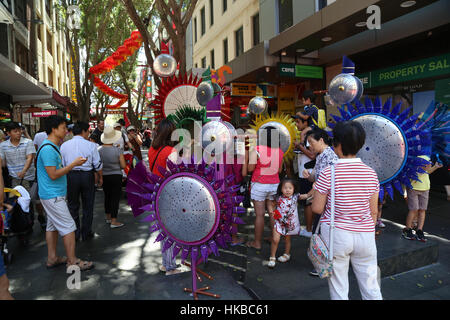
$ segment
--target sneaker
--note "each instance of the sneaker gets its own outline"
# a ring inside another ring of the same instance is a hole
[[[270,268],[274,268],[276,264],[276,258],[274,257],[270,257],[269,259],[269,263],[266,265]]]
[[[314,269],[313,270],[309,272],[309,275],[318,277],[319,276],[318,272]]]
[[[381,220],[377,220],[376,226],[379,228],[385,228],[386,226]]]
[[[302,236],[306,237],[311,238],[312,234],[312,232],[308,232],[306,229],[302,229],[299,234],[301,236]]]
[[[418,241],[425,242],[427,241],[426,237],[424,235],[423,231],[419,229],[416,232],[416,238]]]
[[[404,228],[402,234],[403,238],[410,240],[414,240],[415,238],[414,233],[413,235],[412,229]]]

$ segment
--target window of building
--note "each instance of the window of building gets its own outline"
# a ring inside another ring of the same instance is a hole
[[[210,0],[209,2],[210,8],[210,25],[211,27],[214,23],[214,8],[213,4],[214,0]]]
[[[52,54],[52,36],[48,30],[47,31],[47,50],[50,51],[48,52]]]
[[[198,68],[198,64],[196,62],[195,64],[195,68]]]
[[[47,13],[50,18],[51,16],[51,0],[45,0],[45,8]]]
[[[255,46],[260,43],[260,36],[259,17],[259,13],[258,13],[252,17],[253,36],[253,45]]]
[[[51,87],[53,87],[54,83],[53,85],[53,72],[49,67],[48,69],[48,85]]]
[[[15,62],[20,68],[28,73],[30,73],[28,61],[28,51],[26,47],[19,41],[16,39],[15,43],[16,51],[16,60]]]
[[[212,69],[215,69],[215,56],[214,49],[210,51],[210,65]]]
[[[35,28],[37,28],[37,38],[42,42],[41,27],[39,25]]]
[[[1,1],[8,11],[12,14],[12,0],[1,0]]]
[[[280,34],[282,32],[293,25],[293,7],[292,0],[278,0],[278,4],[279,24],[279,30]]]
[[[9,58],[9,54],[8,35],[8,29],[7,24],[0,23],[0,54],[1,54],[7,58]]]
[[[223,12],[224,14],[227,10],[227,0],[223,0],[222,2],[223,6]]]
[[[206,57],[203,57],[201,60],[201,66],[202,68],[206,68]]]
[[[14,7],[15,15],[19,21],[21,21],[25,26],[26,22],[26,0],[16,0],[14,3]]]
[[[57,45],[57,49],[56,53],[57,59],[57,63],[59,66],[60,62],[59,53],[60,53],[60,49],[59,45]]]
[[[205,12],[205,7],[204,7],[200,10],[201,26],[201,35],[204,35],[206,30]]]
[[[244,51],[244,46],[243,31],[243,27],[240,27],[235,33],[235,43],[236,53],[236,57],[240,56]]]
[[[227,38],[223,40],[223,44],[224,58],[224,64],[227,64],[229,60],[228,59],[228,40]]]
[[[197,29],[197,18],[194,18],[194,43],[196,43],[198,38]]]

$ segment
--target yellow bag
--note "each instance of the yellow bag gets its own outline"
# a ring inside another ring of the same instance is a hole
[[[313,117],[311,117],[315,125],[321,129],[324,129],[327,125],[326,121],[326,117],[325,110],[321,109],[314,105],[311,106],[315,107],[318,111],[318,118],[317,122]]]

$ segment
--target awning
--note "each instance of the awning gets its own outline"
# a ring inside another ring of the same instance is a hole
[[[11,24],[15,23],[12,15],[5,7],[1,2],[0,5],[0,23]]]
[[[8,95],[12,96],[13,103],[26,100],[35,100],[41,98],[47,97],[52,94],[51,89],[47,88],[42,84],[37,81],[37,80],[0,54],[0,72],[2,79],[0,82],[0,91]]]

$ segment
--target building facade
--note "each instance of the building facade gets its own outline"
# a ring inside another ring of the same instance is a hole
[[[0,0],[0,121],[14,121],[21,122],[33,135],[41,126],[42,116],[53,114],[65,115],[69,98],[62,96],[70,96],[70,61],[60,23],[57,23],[57,13],[55,9],[56,0]]]
[[[248,16],[258,13],[259,27],[259,44],[244,46],[243,54],[215,58],[216,69],[224,63],[232,68],[233,74],[226,74],[226,82],[232,86],[233,105],[245,107],[252,95],[264,95],[268,100],[272,111],[292,113],[303,109],[301,95],[304,90],[324,91],[332,78],[341,72],[342,55],[346,55],[356,63],[356,75],[363,79],[365,95],[373,98],[379,94],[384,102],[389,97],[393,97],[395,102],[403,101],[403,109],[410,107],[413,113],[420,112],[433,100],[450,103],[450,43],[447,38],[450,31],[450,2],[445,0],[419,0],[415,1],[391,0],[259,0],[257,4],[252,1],[234,1],[235,5],[241,6],[235,17],[215,17],[214,25],[223,20],[222,33],[209,27],[208,1],[200,1],[192,20],[193,54],[193,68],[211,64],[208,50],[223,51],[223,39],[232,37],[231,46],[235,40],[233,33],[239,26],[244,7],[254,5],[254,10]],[[325,106],[320,93],[315,104],[327,110],[327,120],[330,113],[339,114],[335,108]],[[202,16],[206,16],[206,27],[204,35],[201,22]],[[220,12],[222,1],[213,2]],[[378,17],[379,25],[371,25]],[[231,30],[225,27],[233,24]],[[247,34],[248,41],[253,36]]]

